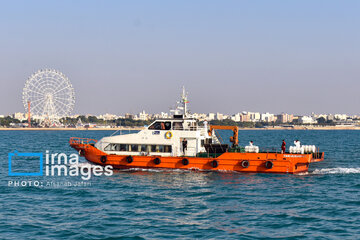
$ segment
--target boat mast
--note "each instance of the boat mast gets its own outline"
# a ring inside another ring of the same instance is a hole
[[[185,88],[183,85],[182,99],[183,100],[181,100],[183,104],[184,113],[184,117],[185,119],[188,115],[188,111],[187,106],[188,102],[187,98],[187,94],[185,90]]]

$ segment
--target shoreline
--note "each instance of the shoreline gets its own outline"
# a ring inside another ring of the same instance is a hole
[[[127,131],[136,130],[138,131],[144,129],[144,127],[119,127],[115,128],[0,128],[0,131],[116,131],[123,130]],[[360,126],[326,126],[322,127],[302,126],[294,126],[293,128],[289,127],[278,127],[274,126],[276,127],[258,128],[240,128],[239,126],[239,130],[360,130]]]

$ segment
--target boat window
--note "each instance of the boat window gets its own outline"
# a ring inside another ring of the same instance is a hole
[[[157,152],[157,146],[155,145],[151,145],[151,152]]]
[[[171,153],[172,151],[172,146],[170,145],[152,145],[148,146],[150,147],[150,152],[158,152]]]
[[[183,130],[183,127],[182,122],[174,122],[173,125],[173,129],[176,130]]]
[[[137,144],[131,144],[130,147],[131,147],[131,151],[134,152],[138,152],[138,148],[139,149]]]
[[[109,144],[103,149],[106,151],[120,151],[120,144]]]
[[[127,144],[109,144],[103,149],[106,151],[122,151],[141,152],[152,152],[171,153],[172,151],[172,146],[170,145],[151,145]]]
[[[129,145],[125,144],[120,144],[120,151],[128,151],[129,149]]]
[[[165,145],[164,148],[164,152],[168,152],[169,153],[170,152],[171,154],[172,150],[172,146],[170,145]]]
[[[148,152],[147,145],[141,145],[141,150],[139,151],[144,152]]]
[[[164,125],[165,129],[166,130],[171,130],[171,122],[166,122],[164,123],[165,127]]]
[[[112,144],[108,144],[104,149],[106,151],[110,151],[111,147]]]
[[[157,121],[153,123],[148,129],[153,130],[171,130],[171,122],[169,121],[165,122],[159,121]]]
[[[203,138],[201,141],[201,147],[204,147],[205,140]]]
[[[160,145],[158,146],[159,152],[164,152],[164,145]]]
[[[152,124],[148,129],[155,130],[161,130],[161,123],[160,122],[156,122]]]

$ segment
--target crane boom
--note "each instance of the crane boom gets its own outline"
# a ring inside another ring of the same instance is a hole
[[[239,129],[238,126],[230,126],[214,125],[210,125],[210,128],[209,135],[211,135],[214,129],[223,130],[232,130],[233,132],[233,136],[230,137],[230,142],[232,142],[233,146],[237,146],[238,144],[238,133]]]

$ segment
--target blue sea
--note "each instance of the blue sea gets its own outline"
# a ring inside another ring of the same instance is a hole
[[[288,148],[296,138],[306,145],[315,145],[325,152],[325,161],[312,164],[308,173],[299,175],[281,174],[249,174],[230,172],[212,172],[168,170],[130,170],[114,171],[112,176],[93,176],[88,180],[73,176],[8,176],[8,153],[16,150],[20,153],[29,152],[72,154],[76,152],[67,144],[71,136],[98,138],[112,134],[112,131],[0,131],[1,182],[0,239],[194,239],[360,239],[360,131],[344,130],[327,131],[305,130],[244,130],[239,132],[240,145],[247,145],[250,140],[260,147],[280,149],[282,139],[286,139]],[[12,159],[12,172],[39,172],[39,161],[36,157],[23,159],[18,156]],[[80,158],[79,167],[89,165],[84,158]],[[230,133],[222,132],[222,139],[228,139]],[[33,186],[37,182],[43,186]]]

